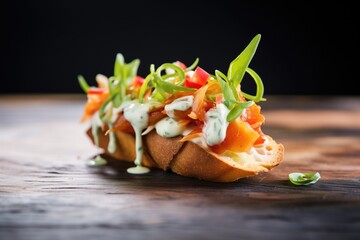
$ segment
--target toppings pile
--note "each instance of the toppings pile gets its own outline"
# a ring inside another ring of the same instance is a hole
[[[83,76],[78,76],[79,84],[87,95],[87,100],[81,122],[91,120],[92,126],[92,132],[95,138],[100,130],[107,133],[110,138],[108,150],[112,152],[116,151],[116,142],[115,131],[122,131],[136,136],[137,157],[134,163],[141,168],[141,162],[142,148],[141,137],[154,129],[162,137],[169,137],[182,136],[181,141],[191,141],[202,143],[203,147],[221,155],[227,152],[247,152],[255,145],[263,143],[266,139],[260,128],[266,119],[260,112],[260,106],[256,103],[267,100],[263,96],[264,89],[262,81],[258,74],[248,66],[257,49],[261,36],[257,34],[239,56],[230,63],[227,75],[217,69],[213,75],[200,67],[198,58],[189,66],[180,61],[165,63],[157,67],[152,64],[148,76],[140,76],[136,73],[141,62],[136,59],[127,64],[122,54],[118,53],[116,57],[113,76],[109,77],[99,74],[96,77],[97,86],[89,86]],[[243,77],[247,72],[254,80],[257,86],[256,95],[251,95],[243,92],[240,87]]]

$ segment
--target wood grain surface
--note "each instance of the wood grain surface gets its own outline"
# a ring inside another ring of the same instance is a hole
[[[125,172],[132,163],[110,161],[113,165],[96,168],[87,166],[88,160],[101,152],[90,143],[85,133],[88,125],[79,123],[86,96],[72,95],[56,95],[18,96],[0,96],[0,239],[78,239],[260,239],[360,239],[360,97],[267,96],[268,101],[261,104],[266,120],[263,131],[285,145],[285,159],[280,165],[268,173],[230,183],[212,183],[179,176],[173,173],[155,169],[144,175],[131,175]],[[321,173],[321,178],[317,183],[307,186],[295,186],[288,181],[288,174],[292,172],[316,172]]]

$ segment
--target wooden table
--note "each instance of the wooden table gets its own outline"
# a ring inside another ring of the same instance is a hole
[[[0,96],[0,239],[119,239],[311,239],[360,239],[360,97],[313,97],[267,96],[268,101],[262,104],[262,110],[266,120],[263,130],[285,145],[285,157],[283,162],[269,173],[231,183],[213,183],[182,177],[172,173],[155,170],[145,175],[132,175],[125,173],[129,163],[118,163],[115,167],[92,168],[87,166],[87,161],[99,152],[85,135],[86,125],[79,122],[86,99],[83,95],[43,95],[39,96]],[[307,186],[295,186],[288,181],[289,172],[316,172],[321,173],[321,178],[317,183]]]

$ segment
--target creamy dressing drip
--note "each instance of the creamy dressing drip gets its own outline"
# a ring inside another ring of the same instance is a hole
[[[178,136],[182,134],[186,128],[185,126],[179,124],[178,121],[174,120],[175,119],[168,117],[166,117],[164,118],[155,124],[155,127],[157,134],[163,137],[173,137]]]
[[[149,104],[141,104],[136,101],[132,101],[131,103],[127,103],[124,107],[124,117],[129,121],[133,128],[135,132],[135,138],[136,158],[134,162],[136,166],[126,170],[130,173],[137,174],[141,174],[146,173],[150,171],[147,167],[141,166],[142,159],[143,155],[143,147],[141,134],[143,130],[147,128],[148,124],[148,118]]]
[[[93,167],[98,167],[106,165],[107,163],[106,159],[103,158],[99,155],[96,156],[96,157],[90,160],[89,159],[88,166]]]
[[[169,104],[165,105],[164,110],[165,110],[167,115],[172,118],[175,118],[174,111],[176,110],[185,111],[189,109],[192,105],[194,100],[194,96],[190,95],[191,96],[187,96],[181,97],[175,100]]]
[[[108,148],[108,152],[113,153],[117,152],[116,151],[116,137],[115,132],[109,132],[109,139]],[[109,123],[108,125],[110,130],[111,129],[113,125],[111,124],[113,123]]]
[[[227,122],[226,118],[229,112],[228,108],[223,104],[221,103],[222,104],[217,104],[216,107],[211,109],[205,114],[206,120],[205,124],[203,128],[204,137],[205,137],[207,145],[212,146],[220,143],[225,140],[227,128],[229,123]]]
[[[91,120],[91,130],[94,140],[94,144],[97,146],[99,146],[99,132],[100,128],[102,125],[103,124],[99,116],[98,112],[96,113],[95,113],[93,118]]]

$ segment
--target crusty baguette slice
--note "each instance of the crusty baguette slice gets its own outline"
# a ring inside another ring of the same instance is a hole
[[[143,137],[144,149],[143,165],[151,168],[156,167],[165,170],[169,170],[180,175],[188,177],[193,177],[202,180],[217,182],[232,182],[239,179],[256,175],[261,172],[266,172],[276,166],[282,161],[284,153],[284,149],[283,145],[275,142],[270,136],[266,136],[267,140],[265,145],[252,149],[253,153],[249,154],[244,153],[234,158],[231,155],[227,156],[221,156],[209,151],[201,146],[190,141],[180,142],[181,137],[165,138],[158,135],[156,131],[152,131]],[[118,147],[116,152],[112,154],[107,151],[108,137],[103,134],[99,134],[99,147],[104,148],[105,153],[116,159],[130,161],[134,161],[135,157],[135,139],[132,135],[121,132],[116,132]],[[93,141],[90,129],[86,132]]]

